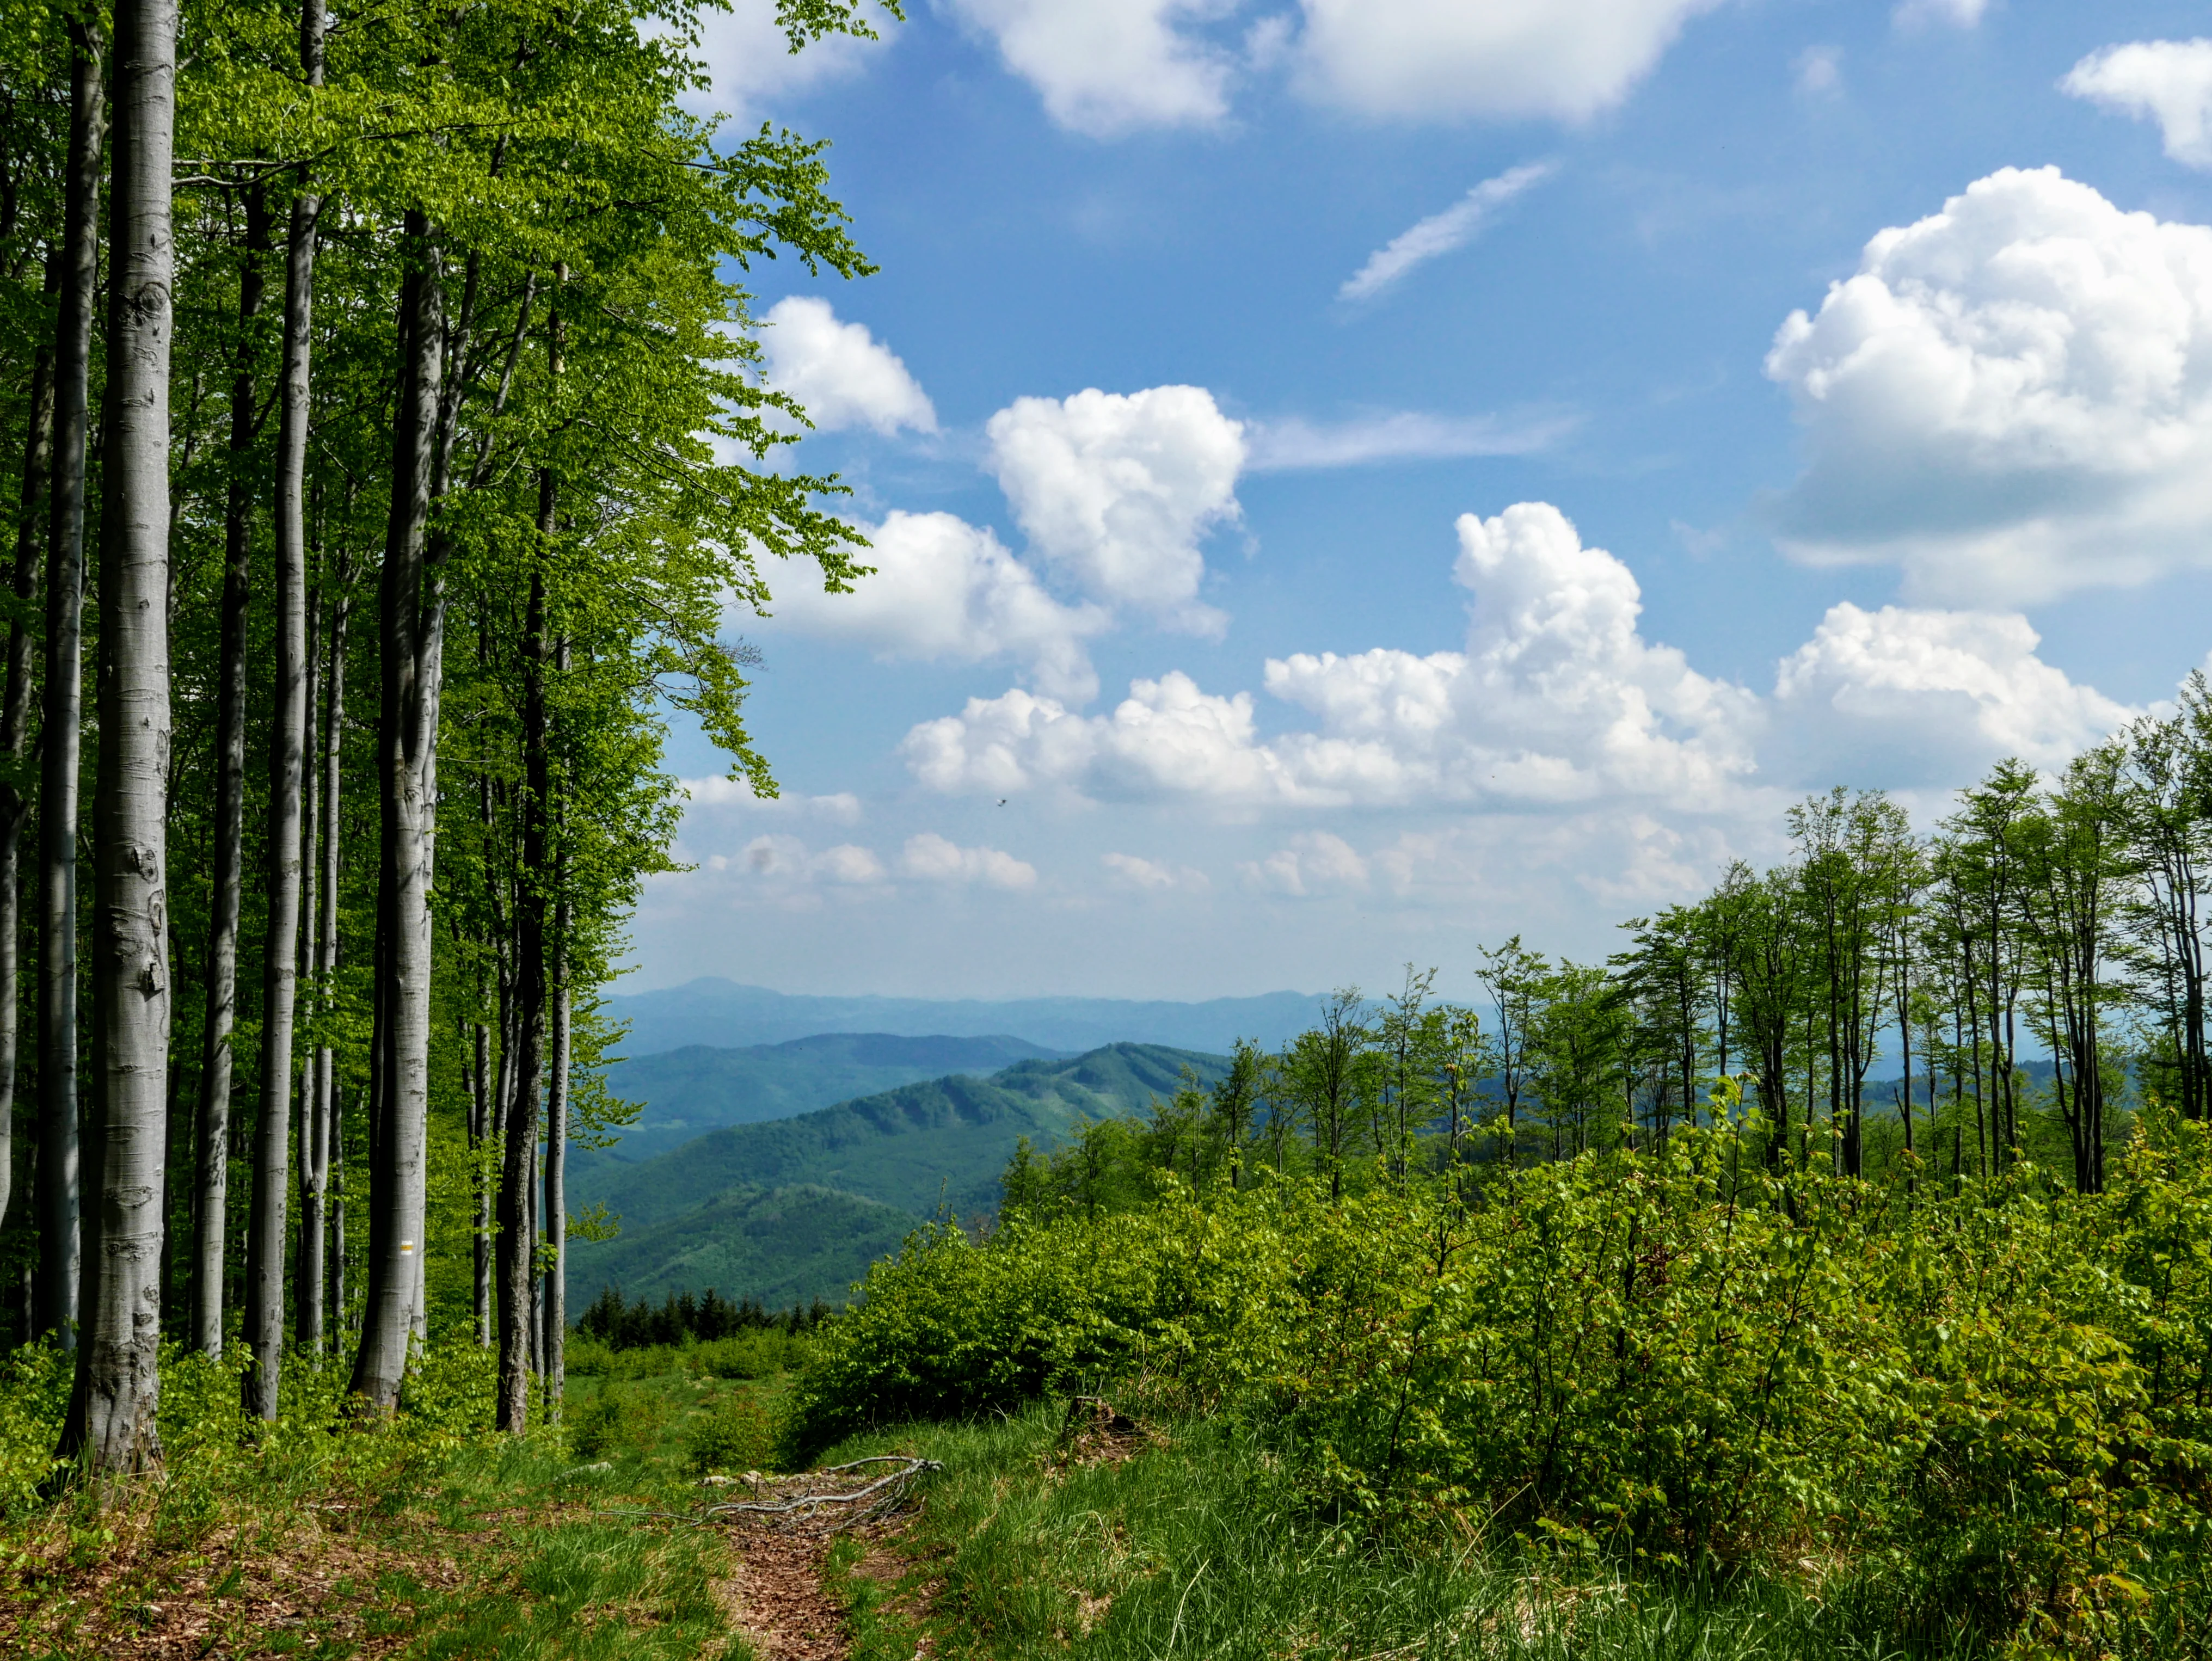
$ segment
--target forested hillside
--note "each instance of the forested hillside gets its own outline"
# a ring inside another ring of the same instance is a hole
[[[828,1034],[738,1050],[695,1046],[657,1054],[638,1054],[609,1066],[606,1076],[609,1092],[638,1108],[634,1122],[611,1129],[621,1157],[633,1161],[650,1157],[714,1129],[790,1117],[894,1087],[958,1072],[987,1073],[1019,1060],[1054,1058],[1056,1052],[1018,1039],[991,1035],[975,1038]]]
[[[1000,1172],[1024,1142],[1057,1147],[1087,1125],[1119,1122],[1226,1076],[1227,1058],[1124,1043],[1066,1060],[1019,1062],[984,1078],[955,1076],[895,1089],[791,1118],[716,1131],[635,1166],[604,1159],[578,1167],[573,1189],[579,1205],[603,1205],[620,1223],[614,1238],[573,1246],[571,1280],[584,1297],[611,1283],[631,1296],[714,1288],[727,1296],[840,1302],[872,1260],[896,1248],[907,1233],[931,1217],[976,1218],[997,1209]]]
[[[746,1046],[833,1032],[972,1035],[1011,1034],[1048,1048],[1076,1052],[1121,1040],[1206,1051],[1224,1051],[1240,1037],[1276,1045],[1303,1029],[1311,1021],[1320,1000],[1312,995],[1283,992],[1255,997],[1181,1002],[1062,997],[994,1001],[787,994],[711,977],[647,991],[616,993],[608,999],[609,1012],[629,1027],[630,1050],[640,1054],[692,1046]]]

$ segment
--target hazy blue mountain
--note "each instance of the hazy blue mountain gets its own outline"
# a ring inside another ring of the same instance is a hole
[[[732,1048],[776,1043],[811,1034],[848,1033],[966,1035],[1009,1034],[1050,1050],[1070,1053],[1127,1040],[1223,1053],[1242,1037],[1273,1047],[1312,1025],[1322,1000],[1316,996],[1291,992],[1189,1003],[1060,997],[992,1002],[865,997],[841,997],[791,995],[708,977],[679,986],[611,997],[610,1014],[631,1024],[624,1053],[636,1057],[697,1045]]]
[[[718,1129],[639,1164],[605,1159],[580,1161],[569,1174],[570,1204],[580,1208],[603,1202],[622,1222],[616,1240],[571,1246],[570,1300],[588,1300],[604,1284],[618,1284],[629,1296],[713,1286],[726,1295],[842,1300],[851,1280],[941,1205],[962,1217],[996,1205],[998,1178],[1021,1137],[1054,1144],[1085,1120],[1136,1113],[1179,1087],[1186,1067],[1208,1085],[1227,1068],[1225,1057],[1156,1046],[1117,1043],[1069,1059],[1021,1061],[985,1079],[957,1075],[901,1087],[789,1118]]]
[[[1062,1052],[1006,1035],[969,1036],[823,1034],[781,1043],[733,1049],[693,1046],[661,1053],[639,1054],[611,1068],[608,1082],[614,1094],[642,1104],[639,1123],[624,1132],[617,1151],[622,1159],[635,1161],[665,1152],[711,1129],[787,1118],[897,1086],[956,1073],[988,1073],[1020,1060],[1059,1058]]]

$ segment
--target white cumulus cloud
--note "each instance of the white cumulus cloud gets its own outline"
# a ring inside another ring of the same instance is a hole
[[[915,879],[943,883],[981,883],[1010,891],[1034,887],[1037,876],[1035,867],[1003,851],[988,846],[963,847],[935,833],[921,833],[906,840],[898,865],[902,874]]]
[[[1101,864],[1121,886],[1143,893],[1160,894],[1178,891],[1202,892],[1212,886],[1203,872],[1187,866],[1177,866],[1117,852],[1109,852],[1102,856]]]
[[[1573,418],[1553,413],[1510,420],[1487,415],[1453,417],[1414,411],[1381,411],[1337,422],[1316,423],[1297,417],[1247,423],[1248,470],[1256,472],[1322,470],[1395,461],[1532,454],[1547,448],[1574,427]]]
[[[1295,836],[1287,846],[1255,862],[1240,862],[1239,870],[1248,886],[1267,892],[1297,897],[1359,889],[1368,886],[1369,863],[1341,838],[1326,832],[1311,832]]]
[[[715,854],[704,862],[708,871],[733,870],[773,882],[793,887],[821,882],[861,887],[883,882],[885,873],[880,860],[870,849],[847,843],[817,852],[798,837],[779,834],[760,835],[750,840],[734,858]]]
[[[994,415],[987,427],[991,466],[1034,550],[1097,600],[1144,612],[1194,633],[1217,633],[1224,620],[1197,598],[1205,569],[1200,543],[1210,530],[1238,516],[1235,484],[1246,457],[1243,428],[1220,412],[1209,391],[1194,386],[1168,385],[1124,395],[1087,390],[1063,400],[1026,397]]]
[[[2212,168],[2212,39],[2199,38],[2184,41],[2160,40],[2112,45],[2082,58],[2059,84],[2066,93],[2139,118],[2148,118],[2159,124],[2166,155],[2193,168]]]
[[[1097,679],[1085,646],[1085,639],[1107,626],[1107,615],[1094,606],[1065,606],[1046,592],[1033,573],[1004,548],[993,533],[948,514],[896,512],[866,531],[872,545],[864,558],[876,573],[856,580],[852,592],[835,595],[798,581],[778,597],[774,609],[775,624],[811,636],[852,641],[892,659],[975,662],[1002,657],[1018,661],[1032,683],[1051,694],[1083,701],[1096,694]]]
[[[1656,63],[1690,17],[1717,7],[1718,0],[1302,0],[1304,24],[1298,48],[1302,82],[1311,96],[1365,115],[1389,118],[1547,117],[1581,120],[1617,103]]]
[[[1340,285],[1339,299],[1357,302],[1371,299],[1403,278],[1417,266],[1465,246],[1477,237],[1501,209],[1557,171],[1557,162],[1546,161],[1519,166],[1475,185],[1453,206],[1421,220],[1370,256],[1359,270]]]
[[[815,817],[842,823],[857,822],[862,814],[859,797],[852,792],[811,795],[788,792],[765,799],[757,795],[747,780],[720,775],[681,779],[681,786],[695,807],[739,809],[779,815]]]
[[[839,321],[828,301],[812,296],[790,296],[776,303],[766,314],[762,341],[770,387],[795,397],[816,427],[827,431],[866,426],[888,436],[902,427],[934,433],[938,423],[932,403],[902,362],[859,323]]]
[[[2034,602],[2089,585],[2136,584],[2177,568],[2212,563],[2204,526],[2212,515],[2212,229],[2125,211],[2054,169],[2007,169],[1978,181],[1932,216],[1873,238],[1854,276],[1833,285],[1816,314],[1793,313],[1778,333],[1766,372],[1790,391],[1808,440],[1808,468],[1780,505],[1784,547],[1813,562],[1897,562],[1905,569],[1907,597],[1982,604]]]
[[[1988,0],[1900,0],[1892,16],[1901,27],[1912,28],[1938,23],[1965,28],[1976,27],[1986,9]]]
[[[950,0],[955,15],[995,43],[1007,70],[1033,86],[1057,124],[1092,136],[1107,136],[1140,128],[1211,124],[1226,114],[1232,62],[1227,55],[1187,32],[1185,26],[1218,17],[1235,9],[1235,0]]]
[[[1055,784],[1092,796],[1333,805],[1485,798],[1558,803],[1625,795],[1698,803],[1750,768],[1748,736],[1759,713],[1753,695],[1695,673],[1677,650],[1644,641],[1638,629],[1641,597],[1632,573],[1607,552],[1586,547],[1556,507],[1532,502],[1490,519],[1462,516],[1455,578],[1474,594],[1467,651],[1421,657],[1395,649],[1297,655],[1265,664],[1265,686],[1275,700],[1318,718],[1316,727],[1262,741],[1250,694],[1209,694],[1180,671],[1139,682],[1112,712],[1090,718],[1018,689],[914,728],[904,744],[908,765],[926,785],[945,791],[1006,791]]]
[[[2136,713],[2038,658],[2039,638],[2026,618],[2017,614],[1884,608],[1873,612],[1845,603],[1831,608],[1810,640],[1779,664],[1774,696],[1802,775],[1881,776],[1886,784],[1950,785],[2008,755],[2051,769],[2108,735]]]
[[[732,0],[726,9],[704,9],[701,15],[698,53],[708,72],[712,87],[703,94],[685,94],[686,107],[732,113],[744,120],[757,121],[778,98],[857,76],[888,42],[833,34],[794,54],[777,19],[775,0]],[[878,12],[872,21],[879,30],[890,20]]]

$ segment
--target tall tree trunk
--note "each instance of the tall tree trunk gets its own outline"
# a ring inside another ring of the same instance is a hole
[[[53,457],[55,403],[54,355],[51,342],[42,343],[34,355],[11,587],[18,605],[9,633],[4,694],[0,694],[0,751],[6,753],[7,777],[0,782],[0,1221],[7,1218],[13,1194],[14,1125],[18,1051],[18,1023],[21,831],[28,798],[19,785],[29,732],[32,649],[34,635],[27,620],[37,587],[40,518],[45,508]],[[58,296],[64,264],[58,251],[46,261],[45,296]]]
[[[431,944],[428,926],[430,743],[434,734],[442,609],[425,551],[443,337],[441,276],[427,215],[415,209],[405,219],[408,274],[403,288],[400,366],[403,394],[395,438],[390,513],[380,596],[381,688],[378,769],[380,797],[379,1019],[382,1094],[372,1174],[368,1300],[351,1387],[375,1411],[396,1409],[419,1299],[419,1222],[423,1209]]]
[[[547,1101],[547,1123],[543,1213],[549,1251],[544,1301],[542,1362],[548,1420],[558,1423],[563,1390],[566,1308],[565,1154],[571,1039],[568,945],[572,912],[566,888],[567,858],[565,848],[556,848],[554,882],[556,892],[552,970],[551,1053]],[[564,641],[556,660],[556,668],[566,669],[567,648]]]
[[[47,597],[40,803],[40,975],[38,1041],[40,1107],[38,1194],[40,1263],[33,1326],[74,1347],[82,1269],[76,1045],[76,862],[86,469],[92,312],[98,273],[100,160],[106,115],[99,39],[89,24],[71,21],[72,82],[62,275],[55,343],[55,452],[47,554]]]
[[[310,350],[319,199],[303,187],[292,202],[288,228],[279,432],[274,514],[277,578],[274,713],[270,753],[270,815],[260,1068],[261,1104],[257,1130],[252,1223],[248,1246],[246,1337],[255,1359],[246,1383],[247,1409],[267,1422],[276,1419],[283,1344],[288,1149],[302,880],[302,780],[309,722],[306,499],[305,476],[310,408]],[[311,88],[322,81],[322,8],[319,0],[303,0],[299,41],[303,70]]]
[[[96,696],[101,739],[95,784],[94,942],[96,1063],[101,1119],[98,1243],[75,1383],[58,1450],[104,1472],[142,1470],[158,1464],[159,1249],[165,1201],[161,1155],[169,1017],[165,835],[171,722],[167,637],[169,397],[173,264],[171,192],[178,12],[175,0],[119,0],[115,9],[116,107],[99,597],[103,645]]]
[[[519,870],[515,906],[517,1053],[515,1106],[507,1122],[500,1203],[499,1285],[501,1343],[496,1422],[501,1430],[520,1432],[526,1428],[532,1340],[537,1326],[532,1302],[535,1231],[527,1227],[538,1151],[539,1099],[543,1091],[548,995],[547,932],[550,769],[546,679],[550,659],[547,578],[558,522],[559,476],[550,464],[539,469],[537,549],[532,567],[521,651],[523,675],[522,738],[524,770]],[[562,327],[557,310],[548,319],[548,376],[556,386],[562,369]]]
[[[320,201],[308,188],[313,176],[304,170],[288,222],[283,407],[280,420],[276,513],[280,562],[283,557],[287,514],[297,516],[295,529],[303,546],[308,535],[305,482],[307,437],[312,412],[310,367],[313,277]],[[301,1207],[295,1284],[299,1343],[319,1355],[324,1338],[325,1195],[328,1185],[330,1137],[319,1049],[311,1050],[299,1070]],[[307,792],[300,877],[306,884],[304,921],[295,960],[310,982],[317,1015],[327,1002],[327,986],[318,972],[320,880],[315,863],[319,833],[336,843],[336,816],[322,829],[323,773],[319,756],[309,761],[318,714],[320,615],[312,587],[307,592],[304,719],[298,737]],[[323,0],[301,0],[298,44],[303,82],[311,89],[324,84],[326,9]],[[313,553],[317,566],[322,562],[319,530]]]
[[[210,908],[205,974],[197,1178],[201,1194],[197,1227],[192,1343],[206,1356],[220,1356],[224,1341],[223,1297],[228,1222],[228,1166],[233,1135],[231,1121],[238,943],[241,899],[247,635],[252,595],[251,512],[254,495],[247,470],[258,422],[253,372],[254,326],[265,295],[264,262],[271,231],[263,189],[257,185],[246,197],[246,228],[240,281],[237,343],[231,398],[216,693],[216,769]]]
[[[473,1023],[474,1048],[470,1132],[472,1199],[474,1209],[472,1232],[473,1308],[476,1339],[478,1348],[489,1348],[492,1340],[490,1286],[491,1188],[483,1168],[483,1150],[490,1134],[492,1110],[489,1031],[481,1020]],[[479,975],[479,1000],[483,995]]]
[[[319,934],[315,950],[319,1007],[326,1010],[333,993],[339,949],[338,903],[343,850],[342,773],[347,639],[351,601],[344,590],[351,574],[346,561],[341,559],[334,580],[322,744],[324,838],[320,869]],[[343,1125],[334,1050],[323,1034],[313,1061],[315,1113],[322,1130],[319,1144],[321,1203],[327,1217],[328,1282],[326,1323],[335,1335],[343,1325],[344,1204],[340,1182],[343,1169]]]
[[[318,1087],[316,1049],[310,1046],[295,1073],[300,1207],[293,1276],[296,1343],[318,1355],[322,1349],[323,1191],[327,1179],[327,1144]],[[320,887],[317,852],[321,829],[322,768],[319,752],[303,756],[302,900],[298,955],[299,973],[307,981],[310,1021],[322,1004],[316,967]],[[303,748],[316,739],[320,704],[322,639],[316,592],[311,588],[307,597]],[[319,566],[319,542],[309,556]]]

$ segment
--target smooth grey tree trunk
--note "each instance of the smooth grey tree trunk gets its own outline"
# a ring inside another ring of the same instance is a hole
[[[558,525],[559,476],[550,464],[539,470],[537,551],[532,567],[521,649],[523,676],[522,737],[524,769],[519,872],[514,906],[516,966],[514,1001],[518,1035],[514,1106],[507,1126],[500,1204],[498,1252],[500,1367],[495,1418],[497,1429],[519,1433],[527,1428],[530,1375],[538,1325],[533,1295],[536,1232],[531,1226],[532,1194],[538,1150],[538,1111],[544,1081],[549,979],[547,945],[550,768],[546,677],[550,658],[547,571]],[[556,385],[561,371],[561,329],[557,312],[549,318],[549,375]]]
[[[320,201],[307,187],[313,177],[304,170],[288,225],[283,413],[280,416],[277,524],[281,560],[287,512],[297,516],[296,531],[303,549],[307,541],[306,444],[312,413],[310,367],[313,276]],[[298,1342],[313,1353],[321,1353],[324,1336],[325,1194],[329,1177],[329,1137],[318,1048],[311,1051],[299,1070],[301,1212],[295,1282]],[[317,1014],[327,1002],[326,986],[318,971],[319,877],[315,862],[323,791],[320,758],[308,761],[308,748],[315,739],[319,694],[319,612],[310,588],[304,592],[306,633],[304,718],[299,738],[307,795],[299,877],[306,885],[304,918],[295,960],[310,981]],[[301,0],[298,45],[304,83],[312,89],[324,84],[327,15],[324,0]]]
[[[553,947],[551,1031],[542,1213],[549,1258],[544,1286],[541,1351],[545,1405],[549,1422],[559,1422],[563,1393],[566,1309],[565,1153],[571,1051],[570,998],[567,952],[571,907],[566,889],[567,858],[565,849],[556,849],[555,858],[556,901]],[[556,658],[556,668],[567,668],[565,642]]]
[[[319,932],[316,949],[316,976],[325,1008],[334,986],[339,952],[338,902],[343,852],[341,795],[345,689],[345,660],[350,602],[345,590],[351,573],[343,560],[334,579],[337,593],[332,603],[323,735],[323,814],[325,824],[320,867]],[[327,1215],[327,1281],[325,1322],[335,1337],[344,1324],[344,1233],[343,1101],[336,1076],[335,1052],[325,1035],[313,1058],[315,1108],[322,1128],[320,1165],[322,1202]]]
[[[77,1079],[76,889],[86,465],[92,313],[98,275],[100,161],[106,115],[99,39],[82,20],[73,20],[70,118],[61,283],[55,343],[55,453],[47,550],[46,630],[41,743],[39,1021],[40,1128],[37,1197],[40,1269],[35,1282],[34,1331],[54,1333],[64,1349],[76,1345],[82,1275]]]
[[[404,241],[410,268],[402,292],[400,415],[396,425],[390,516],[380,588],[380,700],[378,769],[380,799],[379,1034],[382,1073],[371,1183],[368,1295],[351,1388],[375,1412],[396,1410],[420,1297],[420,1219],[423,1216],[431,957],[428,912],[432,770],[442,609],[425,550],[442,365],[442,295],[437,255],[426,215],[416,209],[407,215]]]
[[[483,1167],[483,1151],[489,1135],[492,1118],[489,1030],[483,1021],[473,1022],[474,1049],[469,1132],[474,1211],[472,1232],[473,1306],[476,1340],[479,1348],[489,1348],[492,1339],[490,1287],[491,1189]]]
[[[286,1208],[291,1153],[288,1144],[302,884],[302,788],[309,726],[306,464],[310,408],[310,353],[318,199],[304,189],[293,199],[288,227],[283,355],[274,520],[277,572],[263,986],[259,1112],[255,1143],[253,1203],[248,1243],[246,1334],[254,1363],[244,1383],[246,1409],[268,1422],[276,1419],[283,1341]],[[322,22],[319,0],[304,0],[300,49],[309,87],[321,81]]]
[[[239,928],[241,905],[247,633],[252,597],[251,489],[246,470],[258,422],[251,337],[266,293],[264,264],[270,233],[264,191],[258,185],[246,194],[246,226],[238,307],[239,336],[231,395],[223,573],[220,606],[215,754],[216,779],[210,918],[206,967],[196,1179],[198,1184],[191,1342],[204,1355],[220,1357],[224,1343],[223,1303]]]
[[[323,1191],[327,1180],[327,1144],[320,1114],[316,1049],[310,1046],[294,1076],[300,1209],[293,1274],[296,1343],[309,1353],[319,1355],[322,1346]],[[317,860],[320,821],[322,769],[319,750],[305,759],[302,773],[302,898],[297,959],[313,1021],[323,1002],[316,967],[320,886]],[[312,586],[307,597],[305,679],[306,743],[317,738],[321,691],[319,607]],[[319,566],[319,545],[311,549],[310,560]]]
[[[13,1195],[14,1126],[19,1031],[21,830],[28,800],[18,785],[29,735],[32,650],[35,636],[28,621],[37,587],[40,518],[45,510],[53,456],[55,401],[53,349],[47,341],[34,354],[21,485],[20,508],[11,585],[18,607],[9,633],[4,694],[0,693],[0,748],[9,764],[8,782],[0,782],[0,1222],[7,1219]],[[63,264],[57,252],[46,260],[45,299],[58,295]]]
[[[95,1064],[100,1109],[99,1225],[76,1380],[58,1451],[106,1473],[158,1465],[159,1255],[164,1212],[163,1129],[170,1011],[165,835],[171,725],[167,628],[170,371],[174,252],[171,211],[177,0],[117,0],[113,82],[116,88],[99,600],[103,643],[96,698],[101,738],[94,802]]]

